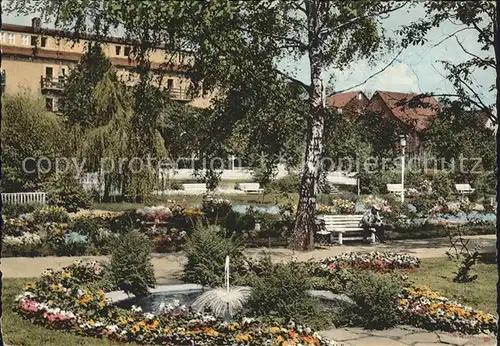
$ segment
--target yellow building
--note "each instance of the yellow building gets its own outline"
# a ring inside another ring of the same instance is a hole
[[[57,110],[57,98],[61,91],[64,79],[78,62],[84,53],[87,40],[72,41],[70,34],[53,29],[42,28],[40,18],[33,18],[31,26],[18,25],[3,23],[0,34],[0,45],[2,50],[1,77],[1,86],[5,93],[12,94],[24,90],[30,92],[35,97],[44,96],[48,110]],[[207,107],[210,103],[210,97],[193,97],[188,91],[191,82],[185,75],[186,66],[192,63],[190,56],[183,54],[167,55],[164,50],[157,50],[148,54],[152,70],[161,71],[156,77],[156,82],[169,91],[172,99],[187,103],[196,107]],[[137,64],[130,58],[133,54],[133,46],[122,39],[113,37],[101,40],[104,53],[118,70],[119,77],[127,84],[134,84],[138,77],[136,70]]]

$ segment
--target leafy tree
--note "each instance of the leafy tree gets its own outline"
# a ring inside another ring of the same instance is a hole
[[[134,0],[120,1],[110,0],[103,3],[96,1],[82,2],[74,0],[62,4],[58,1],[27,0],[23,3],[26,9],[31,7],[26,2],[34,4],[41,13],[52,11],[52,15],[57,16],[59,26],[81,32],[88,20],[93,19],[94,31],[101,31],[110,25],[121,25],[125,30],[127,38],[136,41],[149,42],[139,46],[138,54],[144,56],[147,51],[168,41],[168,51],[183,54],[188,48],[195,59],[189,75],[196,87],[203,80],[203,89],[209,91],[216,90],[222,95],[233,94],[227,100],[241,100],[245,97],[243,81],[251,81],[253,90],[280,75],[302,87],[308,96],[307,111],[302,114],[306,127],[304,161],[299,202],[292,247],[298,249],[310,249],[313,245],[314,218],[320,175],[320,159],[323,152],[323,139],[325,116],[325,89],[324,72],[330,68],[345,69],[358,58],[372,58],[384,47],[387,40],[377,24],[381,16],[404,7],[408,2],[367,0],[352,2],[305,0],[289,2],[285,1],[235,1],[219,0],[207,2],[141,1]],[[310,83],[299,82],[293,75],[277,69],[277,62],[285,57],[296,59],[306,58],[310,72]],[[227,135],[235,120],[233,114],[226,112],[215,121],[222,125],[219,133]],[[221,143],[215,137],[207,149],[216,154],[225,151]],[[276,96],[282,91],[278,89],[272,92]],[[96,7],[105,11],[95,11]]]
[[[2,149],[2,176],[1,187],[4,192],[34,191],[54,172],[55,159],[62,154],[64,146],[62,145],[64,136],[62,120],[52,113],[46,111],[42,100],[33,99],[29,94],[20,93],[15,95],[6,95],[2,97],[2,125],[1,129]],[[37,167],[35,160],[39,160],[41,171]],[[25,170],[23,168],[23,162],[27,158]]]
[[[69,124],[73,125],[76,124],[86,127],[97,127],[107,122],[107,119],[98,118],[104,114],[97,114],[96,105],[93,96],[94,90],[99,83],[104,77],[111,67],[111,63],[105,56],[100,44],[89,42],[86,48],[86,51],[77,65],[70,72],[67,81],[65,82],[63,92],[58,102],[59,109],[68,119]]]
[[[441,26],[444,22],[453,22],[458,29],[444,40],[454,39],[461,48],[464,54],[464,61],[454,64],[448,61],[441,61],[447,72],[447,77],[454,87],[456,93],[445,95],[458,97],[465,106],[470,106],[488,113],[492,120],[497,124],[497,118],[492,112],[491,106],[484,99],[483,94],[480,90],[487,86],[490,92],[496,88],[495,84],[488,86],[479,85],[474,77],[474,70],[484,70],[496,74],[497,68],[496,60],[491,49],[495,42],[495,32],[497,28],[497,11],[495,1],[429,1],[425,2],[414,2],[423,4],[426,12],[425,17],[402,28],[399,32],[403,37],[403,46],[424,44],[427,40],[426,36],[431,29]],[[463,31],[475,33],[478,42],[481,46],[481,52],[477,54],[459,40],[456,34]]]
[[[462,160],[464,170],[471,177],[480,170],[493,170],[495,165],[496,152],[495,139],[491,130],[485,127],[484,122],[484,118],[478,116],[476,111],[464,111],[459,102],[454,102],[450,106],[443,109],[437,116],[426,132],[424,139],[433,150],[437,157],[443,158],[448,162],[455,160],[457,171],[462,169],[458,165],[462,157],[467,160]],[[475,158],[481,158],[481,167],[475,167],[476,163]]]

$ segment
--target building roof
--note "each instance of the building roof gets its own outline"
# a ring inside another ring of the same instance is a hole
[[[417,99],[418,94],[412,93],[406,93],[383,91],[377,91],[374,95],[374,97],[378,94],[385,104],[391,111],[394,116],[401,121],[413,127],[417,131],[425,130],[436,116],[440,108],[439,102],[433,97],[425,97],[418,99],[420,104],[418,105],[415,104]]]
[[[362,94],[366,97],[362,91],[350,91],[352,92],[348,92],[336,94],[328,96],[327,101],[327,107],[336,108],[340,108],[345,107],[345,105],[351,101],[356,96],[361,93]]]

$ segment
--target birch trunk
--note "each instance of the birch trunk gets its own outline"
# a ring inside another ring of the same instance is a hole
[[[291,246],[292,249],[299,250],[311,250],[314,246],[314,232],[315,228],[316,200],[319,184],[321,156],[323,152],[323,139],[325,116],[324,108],[325,104],[324,81],[324,64],[322,60],[322,54],[323,48],[321,38],[317,33],[322,21],[323,14],[319,8],[319,2],[313,1],[309,4],[308,18],[309,40],[309,57],[311,76],[311,86],[309,98],[308,133],[307,138],[304,164],[299,191],[299,199]]]

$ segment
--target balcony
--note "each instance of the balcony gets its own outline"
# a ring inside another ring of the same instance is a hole
[[[0,87],[2,94],[5,90],[6,84],[6,73],[3,69],[0,74]]]
[[[63,77],[42,76],[41,77],[41,88],[42,92],[47,91],[62,91],[64,87],[65,78]]]
[[[172,88],[167,88],[166,91],[168,92],[169,96],[172,100],[183,101],[190,101],[192,100],[192,96],[188,94],[188,89],[186,88],[176,88],[170,87]]]

